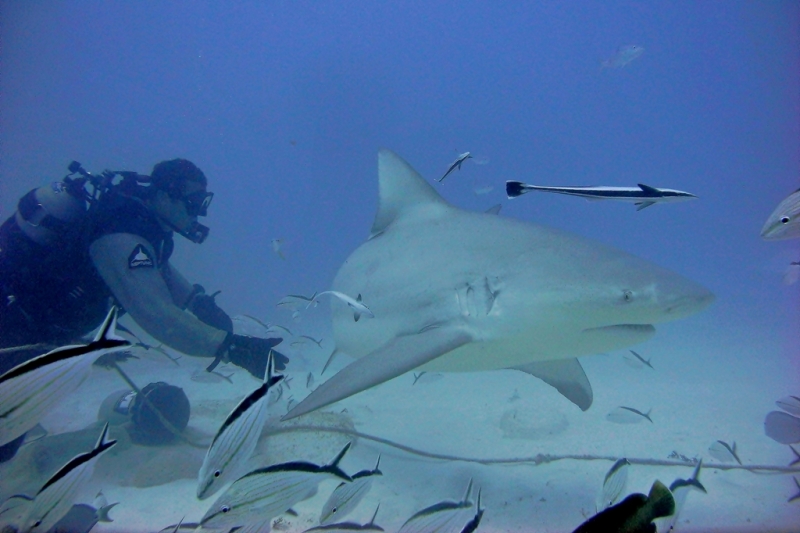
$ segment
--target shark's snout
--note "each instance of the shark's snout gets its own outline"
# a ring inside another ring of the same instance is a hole
[[[665,320],[673,320],[689,316],[697,313],[705,309],[712,304],[715,299],[715,295],[710,291],[700,286],[696,286],[693,290],[687,291],[672,295],[664,300],[662,308],[666,316]]]

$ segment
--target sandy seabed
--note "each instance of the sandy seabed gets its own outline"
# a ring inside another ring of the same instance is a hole
[[[707,447],[717,440],[736,443],[740,459],[747,464],[787,466],[794,457],[790,449],[764,436],[763,419],[779,397],[800,393],[796,375],[800,349],[765,331],[721,330],[722,316],[713,314],[659,327],[656,338],[636,348],[655,368],[633,368],[622,359],[625,351],[580,358],[594,389],[594,404],[584,413],[540,380],[516,371],[431,375],[415,384],[411,373],[287,424],[277,422],[290,401],[306,396],[309,371],[317,384],[327,377],[318,375],[333,345],[325,325],[292,326],[323,340],[322,349],[311,343],[292,346],[289,338],[281,348],[292,360],[286,372],[291,386],[270,409],[271,420],[251,461],[253,468],[293,460],[328,463],[349,440],[354,443],[340,465],[349,474],[373,467],[379,454],[381,472],[366,497],[345,520],[367,524],[380,503],[376,524],[394,532],[416,511],[443,500],[460,500],[470,478],[481,490],[484,513],[479,532],[570,532],[595,512],[595,502],[611,461],[566,459],[539,465],[530,463],[482,464],[475,460],[529,458],[539,454],[604,456],[665,460],[675,453],[714,464]],[[99,459],[93,477],[77,501],[91,503],[99,489],[116,505],[110,513],[114,521],[95,525],[96,533],[157,531],[181,520],[197,523],[220,493],[200,502],[195,496],[196,478],[205,450],[184,444],[156,447],[133,445],[111,429],[120,444]],[[790,474],[769,474],[706,467],[699,477],[709,493],[691,492],[680,516],[678,531],[800,531],[800,504],[786,501],[798,491]],[[184,356],[175,363],[156,351],[135,350],[137,357],[121,365],[140,387],[155,380],[183,387],[193,408],[186,434],[198,442],[208,442],[235,404],[259,383],[243,370],[228,366],[217,369],[233,381],[198,382],[191,378],[208,361]],[[59,434],[81,430],[96,422],[99,404],[112,392],[128,388],[115,372],[93,367],[91,378],[41,422],[49,437],[24,446],[14,460],[1,466],[2,496],[34,492],[59,466],[57,454],[47,451]],[[272,522],[275,531],[300,532],[319,524],[320,510],[337,483],[324,480],[315,496],[292,507],[299,515],[281,515]],[[626,492],[647,492],[656,478],[669,485],[675,478],[691,476],[693,466],[655,466],[631,465]],[[469,460],[439,460],[411,453],[369,439],[328,431],[324,428],[350,429],[430,453],[461,457]],[[651,412],[653,423],[617,424],[605,420],[609,411],[621,405]],[[285,430],[293,424],[319,426],[319,431]],[[327,372],[332,374],[350,361],[340,356]],[[88,436],[84,446],[88,450],[96,437]],[[280,435],[268,435],[279,427]]]

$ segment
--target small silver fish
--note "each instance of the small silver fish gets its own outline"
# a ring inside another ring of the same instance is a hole
[[[796,416],[800,416],[800,397],[790,395],[782,398],[776,401],[776,405],[783,410],[791,414]]]
[[[658,528],[658,531],[670,532],[675,530],[680,514],[685,504],[688,493],[694,490],[704,493],[708,493],[705,488],[699,480],[699,476],[702,466],[702,460],[700,460],[695,467],[692,476],[688,479],[677,479],[668,487],[673,496],[675,503],[675,510],[671,516],[658,519],[661,523]]]
[[[308,462],[296,461],[278,464],[254,470],[234,481],[206,512],[200,523],[203,529],[228,529],[253,522],[271,519],[316,493],[318,484],[326,478],[349,482],[353,479],[337,466],[351,445],[349,442],[330,463],[320,466]]]
[[[333,523],[334,519],[340,520],[345,517],[353,510],[354,510],[371,488],[373,480],[377,476],[383,476],[379,468],[380,462],[380,455],[375,466],[372,470],[363,470],[358,472],[352,476],[352,482],[342,482],[336,487],[324,505],[322,509],[319,521],[322,526]]]
[[[93,449],[88,452],[82,453],[74,457],[63,466],[44,484],[35,496],[21,528],[21,533],[29,533],[35,530],[45,532],[58,522],[71,508],[83,487],[91,479],[95,464],[100,455],[107,451],[116,444],[117,440],[107,440],[108,432],[108,423],[105,424]]]
[[[645,52],[644,47],[637,45],[625,45],[619,47],[613,56],[602,62],[601,67],[604,68],[622,68],[639,57]]]
[[[761,238],[769,241],[776,240],[791,239],[800,237],[800,188],[782,201],[769,216],[761,230]]]
[[[268,356],[264,379],[261,386],[242,399],[227,417],[219,429],[210,445],[198,474],[197,497],[202,500],[213,494],[223,485],[241,474],[242,469],[254,450],[267,418],[268,392],[283,379],[283,375],[274,375],[274,356],[271,350]]]
[[[304,335],[300,335],[299,338],[301,338],[309,340],[314,343],[320,348],[322,348],[321,343],[323,339],[321,338],[318,340],[310,336]]]
[[[642,366],[646,366],[654,369],[650,361],[653,358],[645,360],[640,354],[632,350],[629,350],[630,356],[626,354],[623,357],[626,363],[630,366],[634,368],[641,368]]]
[[[611,422],[622,424],[632,424],[641,422],[646,419],[652,423],[653,422],[650,416],[652,409],[645,413],[633,408],[624,406],[619,406],[610,412],[606,417]]]
[[[793,475],[793,479],[795,483],[797,490],[797,492],[786,501],[789,503],[800,500],[800,481],[798,481],[797,477]]]
[[[378,505],[370,521],[366,524],[359,524],[351,522],[342,522],[338,523],[324,524],[306,530],[302,533],[316,532],[337,533],[363,532],[368,531],[381,532],[385,530],[374,523],[380,506]]]
[[[734,441],[732,445],[720,440],[717,440],[709,447],[708,452],[716,459],[724,463],[736,461],[740,466],[742,463],[737,453],[736,443]]]
[[[422,371],[418,373],[413,373],[414,379],[412,385],[416,385],[417,383],[424,384],[431,383],[440,380],[445,376],[441,373],[437,372],[430,373],[432,372]]]
[[[442,182],[453,170],[458,169],[460,170],[461,166],[466,159],[472,158],[470,152],[466,152],[459,155],[456,160],[452,163],[442,177],[437,180],[438,182]]]
[[[295,294],[289,294],[282,298],[276,305],[278,307],[289,309],[293,311],[299,310],[314,302],[317,295],[316,291],[310,298],[303,295]]]
[[[224,381],[226,381],[232,384],[233,382],[231,378],[234,374],[234,371],[227,375],[216,371],[209,371],[202,369],[196,369],[192,374],[190,378],[193,381],[201,383],[218,383]]]
[[[79,387],[90,376],[92,364],[104,354],[129,347],[132,343],[116,335],[117,307],[111,308],[93,341],[86,345],[73,345],[61,347],[22,363],[0,375],[0,446],[10,442],[34,427],[57,404],[66,396]]]
[[[616,461],[605,475],[602,487],[596,507],[596,512],[599,512],[615,504],[626,489],[628,474],[630,463],[625,457]]]
[[[473,189],[474,194],[477,195],[483,195],[487,194],[493,190],[495,188],[492,186],[483,186],[485,187],[481,187]]]
[[[800,262],[791,262],[787,268],[784,274],[782,281],[784,285],[792,285],[796,283],[800,278]]]
[[[765,416],[764,428],[766,436],[782,444],[793,444],[800,443],[800,418],[781,411],[771,411]]]
[[[447,500],[435,504],[416,513],[402,525],[398,533],[418,533],[441,532],[462,532],[465,523],[472,518],[471,510],[474,504],[470,499],[472,487],[472,480],[471,478],[464,497],[459,503]]]
[[[282,251],[282,240],[280,239],[272,239],[271,243],[272,245],[273,251],[283,260],[285,260],[285,257]]]

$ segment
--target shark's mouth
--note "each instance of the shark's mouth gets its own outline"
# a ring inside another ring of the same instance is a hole
[[[653,335],[655,332],[655,327],[650,324],[619,324],[615,325],[584,329],[582,333],[587,334],[585,333],[591,334],[596,333],[610,335],[617,334],[623,336],[639,335],[646,336]]]

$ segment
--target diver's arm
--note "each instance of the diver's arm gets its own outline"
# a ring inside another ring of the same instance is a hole
[[[210,357],[215,355],[226,338],[226,332],[206,325],[192,315],[181,310],[173,301],[173,297],[160,271],[155,265],[147,266],[147,261],[133,261],[134,252],[140,244],[148,256],[155,262],[153,247],[144,239],[133,234],[118,233],[102,236],[90,245],[90,256],[99,273],[120,304],[145,331],[156,339],[173,348],[189,355]]]
[[[163,278],[166,283],[172,298],[173,303],[181,309],[186,309],[191,300],[197,293],[197,289],[173,266],[168,261],[161,267]]]

